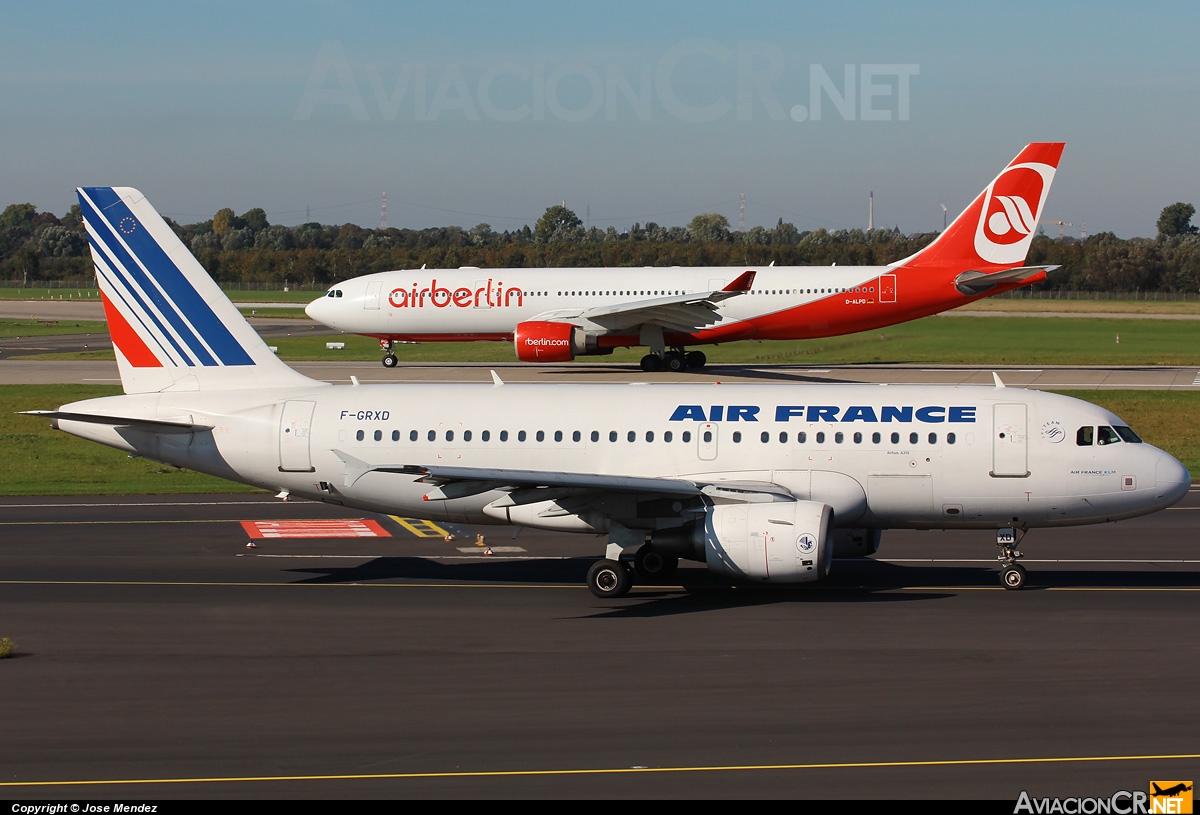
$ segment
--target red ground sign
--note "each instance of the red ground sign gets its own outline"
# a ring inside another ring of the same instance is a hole
[[[333,520],[242,521],[242,526],[251,539],[343,538],[391,537],[390,533],[373,520],[365,519],[340,519]]]

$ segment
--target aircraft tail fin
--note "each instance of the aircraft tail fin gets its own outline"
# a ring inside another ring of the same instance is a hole
[[[313,381],[294,371],[275,356],[141,192],[129,187],[88,187],[77,189],[101,295],[125,393],[191,390],[265,388],[312,385]]]
[[[1043,208],[1065,145],[1060,142],[1039,142],[1027,145],[1008,165],[946,229],[941,235],[925,248],[895,265],[907,267],[939,267],[949,269],[992,272],[1023,265],[1043,212]]]

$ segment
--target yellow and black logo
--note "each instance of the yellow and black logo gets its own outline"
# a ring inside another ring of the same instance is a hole
[[[1161,813],[1165,815],[1190,815],[1193,811],[1193,781],[1151,781],[1149,812],[1153,814]]]

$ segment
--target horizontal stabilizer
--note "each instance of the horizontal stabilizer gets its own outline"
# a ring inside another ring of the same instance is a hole
[[[19,412],[28,415],[43,416],[54,420],[56,429],[58,420],[90,423],[118,427],[135,427],[159,433],[187,433],[199,430],[211,430],[213,426],[196,424],[190,422],[141,418],[42,410]]]
[[[972,270],[961,273],[955,280],[955,285],[958,291],[967,296],[976,296],[987,292],[999,285],[1017,283],[1035,283],[1045,279],[1046,274],[1059,268],[1059,265],[1045,265],[1020,267],[990,274]]]

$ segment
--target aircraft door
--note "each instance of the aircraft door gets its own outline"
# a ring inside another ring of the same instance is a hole
[[[291,400],[284,404],[279,431],[279,471],[284,472],[312,472],[310,449],[310,425],[315,406],[314,402]]]
[[[378,310],[380,307],[380,297],[382,281],[376,281],[368,284],[364,304],[364,310]]]
[[[1029,475],[1027,449],[1027,404],[996,404],[994,408],[993,445],[994,460],[991,475],[995,477],[1025,477]]]
[[[897,286],[896,275],[892,274],[884,274],[879,277],[879,303],[895,303],[897,300]]]
[[[697,444],[698,456],[701,460],[712,461],[717,457],[718,430],[718,425],[711,423],[703,423],[697,427]]]

